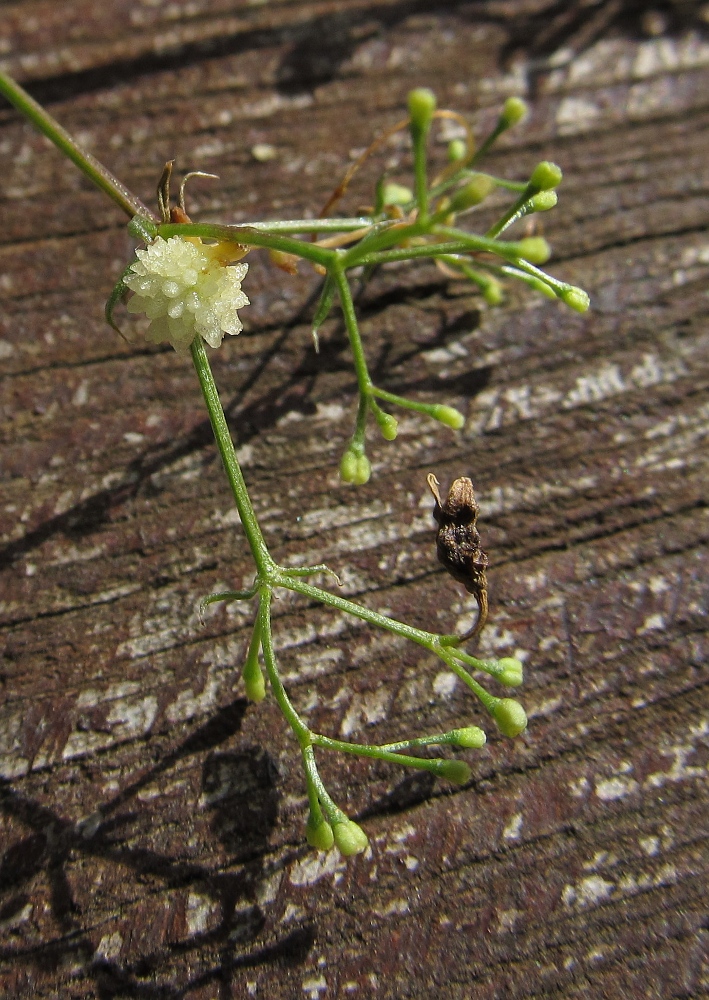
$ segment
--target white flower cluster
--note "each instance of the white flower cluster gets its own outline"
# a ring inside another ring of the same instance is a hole
[[[135,293],[126,306],[130,312],[145,314],[151,321],[145,337],[154,343],[169,341],[178,352],[187,352],[195,336],[200,335],[213,349],[220,345],[225,334],[237,335],[243,328],[237,313],[238,309],[250,303],[241,288],[241,282],[249,267],[244,262],[228,268],[228,263],[244,253],[233,245],[222,243],[208,245],[195,238],[174,237],[165,240],[158,236],[146,249],[136,251],[138,259],[131,267],[132,272],[124,282]]]

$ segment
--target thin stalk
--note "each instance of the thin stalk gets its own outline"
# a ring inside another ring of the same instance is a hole
[[[319,794],[319,787],[322,785],[315,760],[312,744],[302,747],[302,753],[310,811],[311,815],[317,823],[322,822],[324,818],[320,803]]]
[[[426,222],[428,215],[429,196],[428,187],[427,156],[427,139],[430,126],[430,121],[424,129],[411,122],[411,133],[413,152],[414,196],[417,205],[418,217],[422,222]]]
[[[484,251],[508,258],[519,258],[519,245],[517,241],[502,241],[486,236],[480,236],[467,233],[457,228],[445,226],[436,226],[433,230],[433,234],[451,240],[457,240],[461,243],[467,245],[468,249],[474,251]]]
[[[479,699],[491,715],[500,699],[488,693],[468,672],[454,657],[439,653],[444,661],[449,667],[466,685]]]
[[[169,223],[158,226],[158,235],[166,239],[173,236],[198,237],[235,243],[243,245],[277,250],[299,256],[328,268],[331,264],[336,251],[321,247],[309,241],[295,239],[289,236],[275,234],[243,226],[226,226],[204,223],[183,223],[177,224]]]
[[[55,144],[97,187],[105,193],[130,217],[142,215],[152,219],[156,218],[149,208],[88,151],[84,150],[66,130],[18,84],[6,74],[0,71],[0,91],[35,127]]]
[[[312,806],[312,794],[318,799],[329,823],[333,826],[338,823],[347,822],[347,816],[336,804],[328,793],[317,769],[312,745],[307,745],[302,751],[308,790],[308,796]]]
[[[434,404],[420,403],[397,395],[374,386],[371,391],[372,395],[385,401],[413,411],[422,413],[430,416],[433,408]]]
[[[339,218],[294,220],[252,221],[241,223],[243,227],[256,229],[262,231],[281,234],[299,234],[353,232],[362,229],[369,229],[373,225],[371,217],[360,217],[358,218]]]
[[[258,621],[261,637],[261,644],[270,684],[274,695],[281,711],[294,732],[302,750],[312,745],[312,735],[308,727],[299,717],[286,692],[279,675],[272,643],[272,637],[270,611],[271,592],[269,586],[263,586],[258,614]]]
[[[264,539],[249,497],[245,481],[240,467],[202,339],[197,335],[191,346],[192,358],[209,415],[216,441],[233,494],[244,531],[260,574],[268,576],[274,565]]]
[[[375,227],[343,256],[342,265],[345,270],[370,261],[374,253],[382,251],[399,243],[426,234],[429,228],[427,224],[417,220],[413,222],[401,221],[383,223],[380,227]]]
[[[331,272],[336,283],[351,348],[360,391],[362,395],[367,396],[371,394],[372,384],[368,369],[360,334],[354,305],[342,258],[338,255],[333,261]]]
[[[537,189],[528,184],[522,193],[497,222],[490,228],[486,234],[487,238],[496,238],[502,232],[515,222],[519,218],[523,217],[525,213],[525,207]]]
[[[425,647],[430,651],[444,658],[445,647],[441,646],[437,635],[385,616],[368,608],[317,587],[298,578],[288,577],[288,570],[282,570],[272,578],[273,586],[281,586],[346,613],[354,616]]]
[[[319,746],[323,748],[384,761],[411,767],[422,770],[435,771],[439,769],[441,763],[441,759],[433,759],[421,758],[393,752],[380,746],[372,745],[351,743],[334,739],[318,734],[312,734],[312,742],[314,746]]]

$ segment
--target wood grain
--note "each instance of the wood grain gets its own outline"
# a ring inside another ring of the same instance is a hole
[[[359,299],[366,348],[377,382],[391,391],[458,405],[469,417],[461,435],[406,415],[397,442],[370,441],[374,478],[357,490],[339,484],[336,468],[354,417],[355,380],[341,324],[329,320],[315,356],[307,327],[319,279],[304,268],[292,279],[252,254],[244,333],[215,354],[215,372],[265,534],[279,561],[328,561],[344,579],[343,592],[420,626],[446,630],[470,624],[475,602],[438,567],[426,477],[472,476],[481,507],[479,529],[490,560],[490,621],[479,642],[484,653],[524,656],[529,731],[515,742],[498,737],[467,694],[422,651],[286,594],[275,606],[276,643],[290,693],[311,724],[330,734],[375,741],[484,721],[490,738],[463,790],[356,760],[322,756],[322,772],[334,797],[366,827],[372,851],[348,863],[304,847],[305,797],[296,746],[273,704],[247,705],[237,676],[249,636],[249,607],[212,608],[202,628],[195,609],[205,593],[248,581],[252,572],[190,366],[171,351],[121,341],[102,323],[103,302],[132,249],[122,217],[10,109],[0,109],[3,226],[0,249],[1,464],[0,987],[6,997],[312,998],[691,997],[709,990],[707,951],[707,698],[709,339],[707,320],[709,185],[709,47],[702,4],[671,4],[650,24],[640,4],[352,2],[184,3],[19,0],[0,7],[3,63],[139,196],[150,203],[164,160],[220,174],[220,182],[193,182],[189,207],[194,218],[238,221],[315,212],[358,150],[400,116],[408,89],[422,83],[485,129],[509,93],[532,100],[528,123],[500,142],[489,169],[521,177],[541,158],[557,160],[566,172],[558,209],[542,219],[555,251],[552,272],[589,290],[594,308],[584,318],[512,287],[503,308],[490,310],[464,285],[423,264],[379,273]],[[394,142],[349,193],[345,210],[366,203],[378,168],[404,179],[408,150]],[[250,153],[265,141],[277,154],[265,164]]]

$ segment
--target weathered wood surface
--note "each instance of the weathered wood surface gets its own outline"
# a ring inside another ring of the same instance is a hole
[[[490,312],[465,286],[424,265],[381,274],[362,299],[367,350],[380,384],[395,391],[454,402],[469,413],[462,436],[408,417],[396,444],[371,443],[376,476],[358,491],[340,485],[335,470],[352,422],[355,382],[342,329],[330,322],[314,355],[306,326],[315,275],[288,278],[253,255],[245,333],[217,353],[215,369],[265,531],[278,559],[327,560],[342,574],[346,593],[423,626],[447,629],[469,622],[472,603],[437,567],[425,474],[473,476],[482,503],[481,532],[491,559],[491,618],[480,648],[526,656],[529,731],[516,742],[495,737],[471,759],[475,780],[462,790],[340,757],[321,762],[331,791],[368,830],[373,849],[348,864],[304,847],[305,800],[296,747],[273,705],[247,706],[237,677],[250,624],[246,607],[215,609],[202,629],[194,610],[205,593],[249,579],[251,570],[189,364],[171,352],[122,343],[102,322],[102,303],[131,250],[122,217],[10,109],[0,109],[3,239],[0,255],[2,390],[2,668],[0,990],[7,997],[297,998],[685,997],[707,990],[707,553],[709,54],[701,4],[677,4],[663,23],[636,4],[337,2],[276,3],[27,0],[1,5],[0,34],[6,65],[141,197],[150,199],[164,159],[222,176],[191,188],[193,216],[231,221],[312,211],[376,130],[398,119],[409,87],[424,83],[483,126],[510,92],[532,98],[532,119],[502,144],[491,165],[520,176],[540,158],[553,158],[566,170],[560,208],[543,220],[557,253],[551,269],[591,291],[594,310],[585,318],[512,288],[506,307]],[[421,652],[333,614],[285,598],[276,605],[278,653],[296,703],[322,731],[373,741],[482,721],[473,700]],[[566,47],[579,52],[552,72],[539,60]],[[274,145],[277,158],[261,164],[249,152],[259,141]],[[379,163],[406,165],[405,149],[393,144]],[[350,210],[367,197],[364,182],[353,189]]]

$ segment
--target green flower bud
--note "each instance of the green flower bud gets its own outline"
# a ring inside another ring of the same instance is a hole
[[[356,453],[348,449],[344,453],[341,459],[340,466],[340,477],[345,482],[354,483],[356,478],[357,470],[358,457]]]
[[[524,100],[518,97],[510,97],[505,101],[501,115],[501,121],[506,127],[510,127],[516,124],[525,118],[528,113],[528,105]]]
[[[369,461],[365,455],[357,452],[352,449],[347,449],[343,455],[340,464],[340,476],[343,481],[357,485],[362,485],[368,482],[371,475],[371,466]]]
[[[491,712],[500,730],[505,736],[514,737],[523,732],[527,726],[527,719],[526,714],[521,704],[512,698],[506,698],[498,701]]]
[[[499,681],[506,686],[514,687],[523,684],[523,664],[519,659],[512,657],[507,657],[499,660],[497,665],[502,669],[496,676]]]
[[[259,704],[264,698],[266,692],[264,676],[258,661],[258,652],[256,655],[247,659],[242,672],[247,697],[252,701]]]
[[[530,211],[539,212],[547,211],[555,207],[558,201],[558,196],[554,190],[544,190],[535,194],[529,201]]]
[[[473,748],[478,749],[485,745],[486,741],[486,735],[484,731],[475,725],[460,729],[451,731],[451,742],[462,748]]]
[[[347,819],[336,823],[333,827],[333,835],[334,841],[341,853],[346,857],[355,855],[364,851],[368,845],[368,839],[362,828],[357,824]]]
[[[356,475],[354,481],[354,485],[363,485],[367,483],[371,476],[371,465],[366,455],[363,454],[358,456]]]
[[[306,827],[306,838],[309,845],[321,851],[328,851],[334,845],[334,835],[332,827],[322,816],[316,820],[311,812],[308,819]]]
[[[558,186],[561,182],[563,174],[560,168],[552,162],[548,161],[541,161],[535,168],[530,179],[529,184],[540,191],[549,190]]]
[[[440,760],[436,769],[437,774],[456,784],[465,784],[471,779],[471,769],[464,761],[456,760]]]
[[[567,286],[559,292],[559,296],[566,304],[579,313],[585,313],[588,309],[590,305],[590,300],[588,294],[581,288],[574,286]]]
[[[398,431],[398,421],[392,415],[377,408],[375,411],[375,417],[383,437],[386,441],[391,441],[396,439]]]
[[[382,195],[384,204],[403,206],[408,204],[413,201],[413,192],[408,188],[394,182],[388,182],[384,187]]]
[[[465,159],[468,153],[467,145],[465,141],[461,139],[454,139],[449,143],[447,152],[449,162],[453,163]]]
[[[459,212],[476,205],[483,201],[496,187],[494,180],[485,174],[476,174],[462,188],[455,192],[451,198],[449,207],[452,212]]]
[[[408,106],[412,127],[423,132],[427,131],[430,126],[433,115],[436,109],[436,98],[433,92],[427,88],[418,88],[409,92],[408,99]]]
[[[497,306],[503,301],[504,295],[503,288],[500,282],[495,279],[490,279],[483,289],[483,296],[486,302],[492,306]]]
[[[463,414],[455,408],[441,404],[436,404],[431,409],[431,416],[438,421],[455,430],[459,430],[464,426],[465,418]]]
[[[542,237],[528,237],[517,242],[518,253],[521,258],[535,264],[542,264],[546,263],[551,255],[551,249],[547,241]]]

